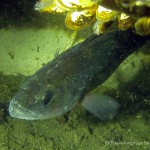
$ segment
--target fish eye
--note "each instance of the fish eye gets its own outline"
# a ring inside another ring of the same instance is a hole
[[[46,91],[46,93],[43,100],[43,104],[44,106],[49,104],[52,100],[53,99],[53,95],[51,91]]]

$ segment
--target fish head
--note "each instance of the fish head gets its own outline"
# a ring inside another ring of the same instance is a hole
[[[72,88],[72,86],[68,87],[68,83],[67,82],[61,83],[63,84],[58,84],[51,82],[51,84],[44,83],[44,81],[40,81],[34,76],[29,76],[23,83],[20,88],[20,89],[16,95],[14,96],[10,102],[9,108],[9,112],[12,117],[23,119],[30,120],[44,119],[54,117],[63,114],[72,108],[79,99],[80,95],[79,92]]]

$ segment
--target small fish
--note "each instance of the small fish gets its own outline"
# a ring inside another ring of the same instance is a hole
[[[26,78],[17,94],[14,96],[10,102],[9,109],[9,114],[13,117],[29,120],[44,119],[53,117],[64,114],[73,108],[78,101],[88,110],[100,119],[105,120],[111,119],[117,112],[119,108],[119,104],[108,96],[91,95],[87,95],[87,93],[101,84],[111,76],[111,75],[124,59],[144,44],[148,37],[144,37],[137,35],[131,30],[121,31],[117,30],[101,35],[92,35],[84,41],[70,48],[55,58],[40,69],[34,74]]]

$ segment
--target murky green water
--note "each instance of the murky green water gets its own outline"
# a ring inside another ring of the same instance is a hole
[[[136,53],[132,54],[108,80],[90,93],[97,93],[109,95],[116,99],[120,103],[121,108],[118,114],[114,120],[103,123],[89,113],[81,106],[79,104],[75,106],[73,110],[64,115],[54,118],[45,120],[33,121],[29,121],[12,118],[9,115],[8,110],[9,102],[11,99],[17,92],[21,83],[25,77],[24,75],[29,75],[33,73],[45,63],[53,59],[55,52],[59,51],[61,52],[78,41],[88,37],[91,33],[91,28],[83,30],[78,33],[77,37],[68,41],[69,37],[72,36],[72,31],[70,31],[64,26],[63,15],[57,17],[57,21],[53,16],[36,14],[33,10],[33,6],[34,2],[24,0],[19,6],[17,1],[7,5],[6,2],[1,3],[0,9],[1,15],[0,14],[1,31],[0,40],[1,44],[0,49],[1,54],[0,59],[0,150],[18,150],[23,149],[40,150],[83,150],[120,149],[120,145],[124,149],[148,149],[150,146],[150,96],[149,92],[150,88],[150,46],[148,44]],[[52,49],[51,43],[53,43],[54,48]]]

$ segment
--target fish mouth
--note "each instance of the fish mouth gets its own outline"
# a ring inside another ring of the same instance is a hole
[[[34,113],[34,112],[24,108],[16,102],[13,100],[10,101],[9,109],[9,113],[11,117],[23,119],[28,120],[36,120],[41,118],[41,115],[38,114],[38,115]]]

